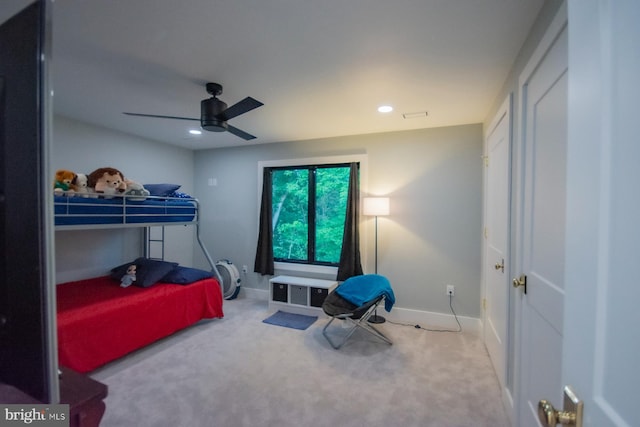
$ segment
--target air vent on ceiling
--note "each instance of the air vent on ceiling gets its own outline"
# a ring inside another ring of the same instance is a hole
[[[427,117],[428,113],[425,111],[421,112],[405,113],[402,114],[403,118],[408,119],[412,119],[416,118]]]

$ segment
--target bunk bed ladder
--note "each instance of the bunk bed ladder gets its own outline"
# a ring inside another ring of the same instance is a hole
[[[144,228],[144,240],[145,244],[144,251],[145,258],[164,260],[165,254],[165,226],[149,226]]]
[[[165,226],[148,226],[144,228],[144,256],[148,258],[164,260],[165,252]],[[200,232],[200,218],[198,217],[195,222],[196,232],[196,239],[205,257],[211,268],[212,272],[218,281],[224,296],[224,287],[223,278],[217,268],[216,264],[211,257],[207,249],[201,239]],[[196,199],[197,211],[199,216],[199,203]],[[158,257],[158,251],[160,255]]]

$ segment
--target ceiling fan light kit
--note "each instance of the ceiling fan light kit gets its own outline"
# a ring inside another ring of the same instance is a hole
[[[248,140],[255,139],[256,137],[246,132],[232,126],[227,123],[228,120],[264,105],[263,103],[251,97],[247,97],[232,106],[227,108],[227,104],[217,98],[222,92],[222,86],[217,83],[206,83],[206,90],[212,97],[201,101],[201,119],[172,116],[157,115],[137,113],[124,112],[124,114],[134,116],[156,118],[200,121],[200,124],[203,129],[211,132],[222,132],[227,131],[243,139]]]

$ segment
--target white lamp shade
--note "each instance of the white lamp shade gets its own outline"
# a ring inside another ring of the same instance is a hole
[[[384,216],[389,215],[389,198],[385,197],[365,197],[363,200],[363,214],[369,216]]]

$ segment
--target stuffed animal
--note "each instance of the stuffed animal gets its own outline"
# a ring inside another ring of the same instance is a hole
[[[65,195],[69,196],[73,196],[75,192],[76,188],[74,181],[76,178],[76,174],[72,171],[64,169],[56,170],[53,187],[54,189],[54,195],[59,196]]]
[[[85,198],[89,197],[88,180],[88,176],[83,173],[77,173],[74,183],[76,188],[76,193],[80,196]]]
[[[136,273],[137,267],[134,263],[127,268],[126,273],[121,279],[121,283],[120,286],[124,288],[125,288],[133,284],[136,280]]]
[[[145,189],[143,185],[135,181],[129,179],[125,179],[126,186],[126,190],[124,194],[127,196],[132,196],[129,200],[138,201],[142,201],[146,200],[146,197],[150,195],[149,191]]]
[[[95,193],[99,193],[107,195],[111,195],[124,193],[126,189],[126,185],[123,174],[117,169],[109,167],[103,167],[91,172],[88,177],[88,187],[93,188]]]

